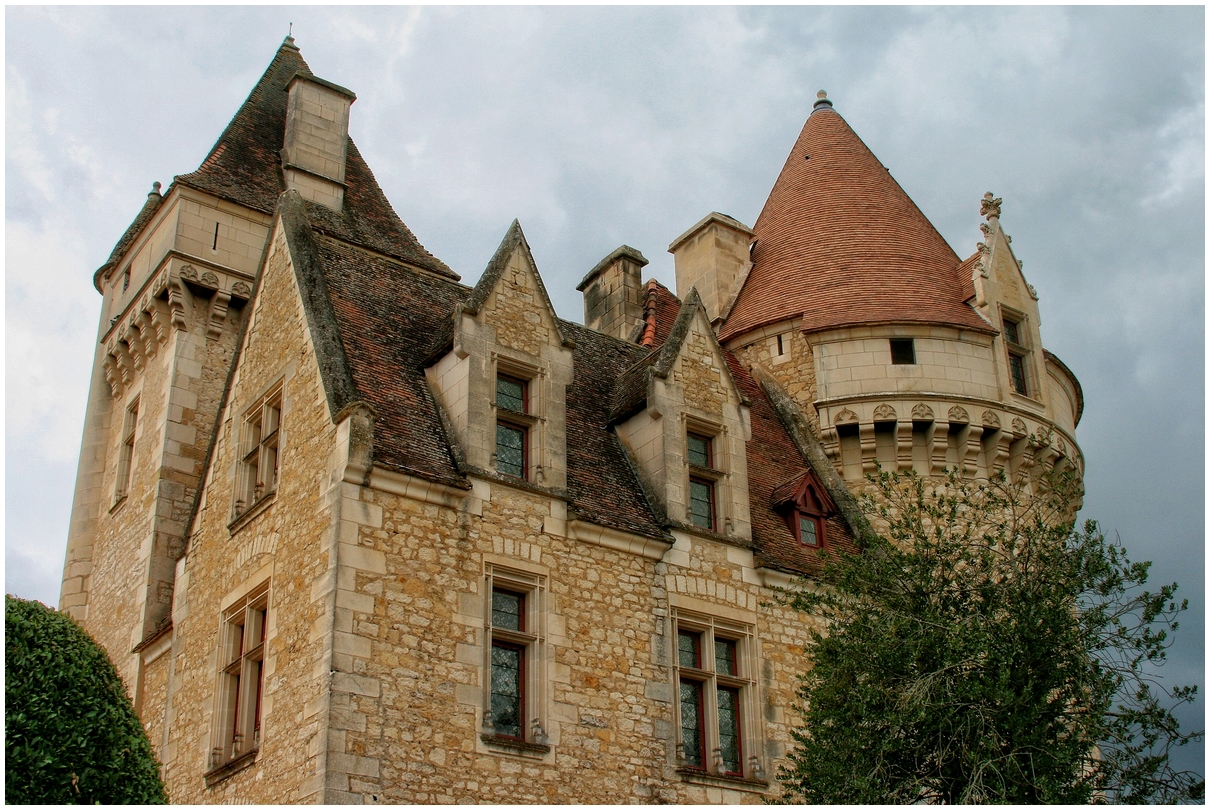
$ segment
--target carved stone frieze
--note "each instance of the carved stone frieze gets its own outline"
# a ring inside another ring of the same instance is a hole
[[[986,427],[999,428],[1001,424],[999,417],[993,410],[985,410],[981,416],[982,424]]]
[[[914,406],[911,413],[913,420],[920,421],[930,421],[934,419],[934,413],[930,407],[923,403]]]
[[[968,412],[962,406],[954,406],[949,409],[948,414],[949,422],[957,424],[969,424],[970,421]]]
[[[890,405],[886,403],[882,403],[874,409],[873,418],[874,422],[897,421],[897,414],[894,408]]]
[[[251,286],[243,281],[237,281],[232,284],[230,291],[231,297],[244,300],[248,300],[251,296]]]
[[[840,411],[833,419],[833,424],[835,425],[855,423],[859,421],[857,414],[847,408]]]
[[[1028,431],[1026,424],[1021,418],[1017,417],[1012,420],[1011,425],[1012,431],[1015,436],[1020,437],[1025,436]]]
[[[200,285],[211,289],[217,289],[219,286],[219,281],[217,275],[210,271],[205,271],[200,276],[198,280]]]

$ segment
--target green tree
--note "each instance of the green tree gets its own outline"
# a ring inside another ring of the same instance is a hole
[[[787,801],[812,803],[1165,802],[1202,799],[1205,781],[1198,774],[1176,771],[1169,763],[1169,750],[1201,735],[1181,733],[1173,708],[1194,698],[1196,687],[1163,688],[1156,673],[1186,603],[1175,601],[1175,583],[1146,591],[1149,563],[1130,562],[1122,545],[1107,540],[1094,522],[1073,527],[1078,492],[1070,476],[1046,477],[1031,497],[1004,479],[970,483],[951,474],[942,485],[908,475],[878,474],[862,506],[876,531],[863,528],[859,554],[830,556],[819,581],[785,597],[798,609],[827,619],[826,634],[816,632],[807,653],[814,666],[800,684],[796,709],[805,721],[779,775]]]
[[[5,798],[7,804],[167,803],[158,765],[146,735],[114,667],[104,650],[72,619],[37,602],[6,596],[5,634]]]

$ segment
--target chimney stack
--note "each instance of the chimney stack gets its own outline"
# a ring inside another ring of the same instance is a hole
[[[752,265],[749,256],[749,249],[754,233],[750,228],[729,216],[714,211],[676,239],[667,249],[674,254],[677,296],[683,300],[691,287],[696,287],[711,322],[716,324],[727,317]]]
[[[640,251],[623,244],[595,266],[577,286],[577,290],[584,293],[585,326],[623,340],[629,340],[644,317],[641,270],[648,262]]]
[[[348,135],[349,109],[356,97],[352,91],[316,77],[299,73],[294,76],[287,88],[288,95],[285,139],[282,152],[283,170],[287,189],[296,189],[303,198],[326,206],[338,212],[342,210],[345,188],[345,175]]]

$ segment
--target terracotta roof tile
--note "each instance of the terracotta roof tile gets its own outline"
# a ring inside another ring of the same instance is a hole
[[[958,274],[958,257],[889,173],[837,112],[823,105],[808,118],[753,229],[757,240],[752,253],[753,268],[719,336],[725,340],[763,325],[802,315],[802,329],[811,331],[851,324],[878,322],[930,322],[988,331],[988,325],[966,304]]]

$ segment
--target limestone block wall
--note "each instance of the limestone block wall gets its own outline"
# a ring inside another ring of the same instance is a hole
[[[174,802],[195,803],[247,802],[262,803],[320,801],[323,795],[322,765],[326,747],[327,685],[330,679],[332,638],[331,618],[334,578],[331,458],[336,432],[330,417],[283,238],[277,235],[248,327],[248,338],[231,390],[186,558],[178,566],[173,619],[175,635],[171,657],[172,673],[165,721],[169,730],[161,753],[170,797]],[[205,775],[213,769],[211,750],[221,742],[217,725],[220,633],[224,611],[267,582],[269,588],[260,751],[248,767],[207,783]],[[278,490],[233,522],[233,507],[241,429],[250,406],[279,383],[282,387]]]
[[[239,206],[187,189],[182,189],[176,221],[175,248],[179,252],[217,264],[240,273],[251,279],[255,275],[268,234],[268,218]]]
[[[887,326],[883,327],[855,327],[811,336],[816,358],[817,399],[827,400],[885,392],[934,392],[994,400],[1001,398],[991,338],[978,333],[964,332],[947,327],[913,326]],[[892,365],[889,340],[893,337],[913,338],[917,363],[907,365]]]
[[[375,472],[374,487],[345,487],[347,513],[359,516],[342,524],[335,623],[347,636],[341,677],[333,680],[327,800],[396,803],[574,803],[759,801],[777,788],[677,772],[670,606],[748,623],[753,629],[752,685],[744,711],[746,755],[759,755],[765,774],[772,774],[788,743],[793,716],[789,711],[810,620],[764,604],[771,597],[747,550],[684,534],[672,550],[635,537],[630,552],[600,538],[610,534],[566,521],[563,501],[480,478],[468,496],[398,475]],[[531,712],[545,731],[548,746],[504,746],[483,737],[488,571],[499,578],[510,574],[540,580],[543,634],[530,687]]]
[[[801,332],[796,319],[770,325],[741,336],[742,346],[738,341],[728,347],[744,365],[750,368],[759,365],[775,377],[780,384],[799,404],[812,426],[818,429],[818,415],[814,406],[817,394],[814,351],[810,343]]]

